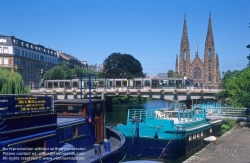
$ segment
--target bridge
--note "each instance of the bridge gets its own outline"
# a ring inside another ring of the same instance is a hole
[[[134,96],[149,97],[155,99],[176,100],[180,101],[183,100],[188,100],[209,99],[213,99],[215,98],[215,94],[222,90],[220,89],[197,89],[195,88],[177,89],[170,88],[166,89],[150,89],[152,88],[134,89],[136,88],[127,89],[127,87],[115,87],[106,89],[102,87],[102,88],[91,89],[91,96],[94,97],[100,97],[103,93],[107,96],[125,96],[129,95],[130,96]],[[60,99],[64,99],[66,95],[68,99],[81,98],[88,97],[89,95],[89,90],[87,89],[72,88],[68,89],[62,88],[40,88],[35,90],[31,90],[32,94],[54,94],[55,98]]]

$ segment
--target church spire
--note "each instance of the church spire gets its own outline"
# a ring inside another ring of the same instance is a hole
[[[211,13],[209,13],[208,29],[207,31],[206,42],[206,44],[205,42],[206,46],[210,46],[210,47],[214,46],[214,42],[212,30],[212,24],[211,17]]]
[[[196,56],[198,56],[198,44],[196,40]]]
[[[182,34],[181,45],[181,47],[188,48],[189,48],[189,44],[187,31],[186,18],[186,13],[184,17],[184,22]]]

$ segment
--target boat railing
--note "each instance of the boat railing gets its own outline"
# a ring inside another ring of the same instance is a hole
[[[174,120],[174,123],[182,123],[189,122],[206,119],[206,113],[204,109],[201,109],[197,107],[198,108],[188,109],[184,109],[186,110],[180,109],[170,110],[166,110],[166,108],[162,108],[148,109],[147,110],[143,109],[129,109],[128,112],[127,118],[127,122],[134,122],[138,120],[140,120],[137,122],[142,122],[147,118],[153,119],[157,119]]]
[[[129,122],[134,119],[136,118],[142,121],[146,118],[152,118],[156,116],[155,111],[160,110],[166,109],[164,108],[156,108],[154,109],[147,109],[149,110],[141,109],[129,109],[128,112],[127,118],[127,122]]]

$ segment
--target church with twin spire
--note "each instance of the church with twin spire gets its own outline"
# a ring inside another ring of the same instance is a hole
[[[176,59],[175,71],[177,75],[180,75],[193,79],[195,86],[201,87],[212,86],[219,86],[220,77],[219,62],[218,54],[215,54],[214,37],[213,39],[212,27],[211,14],[209,14],[208,26],[204,52],[204,57],[203,59],[199,57],[198,51],[198,47],[196,44],[196,51],[194,59],[190,59],[190,49],[187,30],[186,16],[185,14],[181,41],[180,48],[180,53],[179,58],[177,54]]]

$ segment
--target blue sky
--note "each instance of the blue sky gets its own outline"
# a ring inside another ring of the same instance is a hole
[[[246,47],[250,42],[250,31],[249,27],[250,17],[250,0],[151,0],[1,0],[0,29],[0,34],[5,35],[12,35],[18,38],[32,43],[36,43],[57,50],[61,50],[76,57],[80,60],[88,61],[89,64],[99,64],[103,63],[104,59],[114,52],[126,53],[132,55],[141,62],[143,68],[143,72],[149,75],[155,75],[160,72],[166,72],[171,69],[175,71],[175,66],[176,54],[180,54],[180,46],[184,16],[186,12],[187,25],[191,58],[194,58],[197,44],[200,58],[204,58],[204,48],[207,31],[209,12],[211,11],[212,22],[215,45],[215,52],[218,53],[220,62],[220,71],[235,70],[240,70],[246,67],[247,63],[246,57],[250,52]]]

